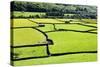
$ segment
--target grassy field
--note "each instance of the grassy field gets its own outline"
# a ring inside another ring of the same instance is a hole
[[[88,23],[94,23],[94,24],[98,21],[95,19],[81,19],[84,21]]]
[[[83,62],[88,62],[92,61],[90,62],[96,61],[97,57],[97,54],[87,54],[83,53],[85,54],[75,54],[69,55],[57,56],[51,57],[53,56],[46,58],[34,59],[26,60],[16,61],[13,63],[17,66],[22,66],[20,65],[25,66],[34,65],[41,64],[39,65],[46,64],[52,64],[65,63],[70,63]]]
[[[85,31],[93,29],[95,29],[96,28],[85,26],[84,26],[76,24],[56,24],[55,26],[57,30],[62,29],[66,29],[66,31],[55,31],[55,30],[52,24],[43,24],[46,26],[44,27],[40,27],[36,28],[39,29],[47,34],[49,39],[52,39],[54,43],[53,45],[49,45],[49,47],[51,54],[63,53],[72,52],[76,52],[97,51],[97,35],[92,33],[84,32],[86,33],[80,32],[76,32],[79,31]],[[14,61],[14,65],[17,66],[26,65],[43,64],[61,63],[78,62],[83,62],[96,61],[97,57],[97,54],[95,53],[79,53],[77,54],[68,54],[67,56],[67,54],[59,56],[51,56],[47,58],[30,59],[28,60]],[[12,45],[17,46],[15,45],[19,46],[25,44],[23,45],[33,44],[42,43],[46,43],[46,40],[44,35],[40,32],[34,29],[30,28],[22,28],[20,29],[13,29],[14,31],[14,36],[13,34],[14,40],[14,44]],[[11,27],[24,27],[37,26],[39,25],[34,22],[35,21],[40,23],[65,23],[66,20],[68,21],[69,20],[73,20],[77,21],[78,19],[31,19],[29,20],[34,20],[34,21],[30,21],[26,19],[13,19],[13,26]],[[30,57],[39,56],[47,56],[46,51],[46,50],[45,46],[41,46],[41,47],[19,48],[14,48],[14,53],[16,53],[18,54],[18,58]],[[86,21],[89,21],[87,22],[92,23],[88,22],[93,20],[91,19],[92,20],[85,19],[87,20],[83,19]],[[96,26],[96,24],[86,24],[89,25]],[[78,22],[76,23],[84,23],[80,21]],[[91,32],[98,32],[95,30],[93,31]],[[74,22],[75,21],[71,22],[74,23]],[[94,20],[93,23],[95,22],[96,23]],[[60,20],[62,21],[59,21]],[[74,30],[76,31],[73,31]],[[49,32],[50,31],[52,32]]]
[[[37,26],[37,24],[30,21],[26,19],[11,19],[11,26],[14,27],[28,27],[33,26]]]
[[[47,19],[43,18],[45,19],[33,19],[34,21],[44,23],[64,23],[64,22],[53,19]]]
[[[14,34],[13,32],[14,42],[15,47],[16,46],[21,45],[28,45],[29,44],[30,45],[40,43],[46,42],[46,39],[44,35],[42,34],[40,34],[42,33],[34,29],[30,28],[22,28],[20,29],[15,29],[13,30]],[[30,37],[30,35],[31,35],[31,36]],[[36,37],[36,35],[37,35],[37,36]]]
[[[50,47],[51,52],[54,53],[60,53],[73,52],[88,51],[96,51],[97,47],[96,49],[97,46],[95,45],[97,44],[96,40],[96,36],[94,34],[90,34],[84,33],[83,35],[83,33],[69,32],[51,32],[53,33],[48,33],[49,37],[49,38],[54,40],[54,45]],[[90,42],[93,41],[95,42]]]

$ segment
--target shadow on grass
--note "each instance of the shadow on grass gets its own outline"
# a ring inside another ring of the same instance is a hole
[[[97,51],[81,51],[79,52],[72,52],[60,53],[56,53],[52,54],[49,56],[42,56],[32,57],[28,57],[22,58],[12,59],[12,61],[17,61],[26,60],[33,59],[46,58],[56,56],[68,55],[72,54],[76,54],[89,53],[97,53]]]

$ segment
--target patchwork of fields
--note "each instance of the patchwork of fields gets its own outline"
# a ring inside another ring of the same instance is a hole
[[[14,48],[13,47],[14,53],[13,59],[19,59],[18,61],[14,61],[14,65],[20,66],[23,65],[43,64],[59,63],[68,62],[81,62],[92,61],[96,61],[97,57],[97,27],[96,20],[94,19],[81,19],[83,20],[75,19],[12,19],[11,26],[13,33],[13,44],[10,46],[22,46],[38,44],[44,44],[48,43],[46,39],[46,35],[49,36],[47,37],[53,41],[53,45],[49,45],[49,50],[51,54],[52,55],[48,57],[48,56],[46,52],[46,46],[26,47],[16,48]],[[45,58],[35,58],[33,57],[38,57],[36,56],[42,56]],[[70,21],[70,23],[65,23],[65,21]],[[24,60],[22,59],[19,58],[24,58]],[[39,31],[42,31],[42,34],[41,32]],[[44,35],[43,33],[45,33],[45,35]],[[47,57],[45,57],[46,55]]]

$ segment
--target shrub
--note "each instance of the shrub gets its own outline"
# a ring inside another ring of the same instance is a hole
[[[65,21],[65,23],[70,23],[70,21]]]

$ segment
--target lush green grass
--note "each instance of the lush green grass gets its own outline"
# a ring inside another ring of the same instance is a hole
[[[64,22],[53,19],[49,19],[43,18],[45,19],[33,19],[34,21],[44,23],[64,23]]]
[[[45,32],[46,31],[50,31],[54,30],[53,25],[51,24],[45,24],[45,27],[41,27],[37,28]]]
[[[37,24],[26,19],[11,19],[11,27],[26,27],[33,26],[37,26]]]
[[[81,19],[84,21],[88,23],[97,23],[97,20],[95,19]]]
[[[92,24],[93,22],[94,26],[96,22],[97,24],[97,20],[95,19],[80,19],[82,20],[78,19],[57,19],[62,21],[64,21],[62,22],[73,20],[70,22],[79,23],[83,23],[83,21],[88,24],[88,23]],[[78,22],[73,22],[76,21]]]
[[[61,52],[66,51],[64,52],[69,51],[67,52],[72,51],[70,52],[76,51],[74,52],[79,51],[89,51],[94,49],[95,51],[97,48],[96,49],[97,45],[96,47],[97,41],[96,43],[97,39],[96,40],[97,36],[95,34],[87,33],[76,32],[68,31],[61,31],[63,32],[59,31],[59,32],[55,32],[47,33],[47,34],[51,40],[52,39],[54,41],[54,45],[50,48],[52,52],[55,52],[57,49],[57,52]],[[84,31],[93,29],[94,28],[79,25],[75,24],[70,25],[72,24],[65,24],[61,25],[57,24],[56,27],[58,29],[64,29],[75,30]],[[48,31],[46,30],[50,31],[53,31],[54,29],[53,30],[53,25],[46,24],[45,28],[38,28],[44,31]],[[73,49],[76,48],[78,49]],[[61,40],[62,39],[64,40]],[[72,41],[74,42],[71,42]],[[93,41],[95,42],[92,42]],[[84,48],[81,48],[82,47]],[[89,48],[90,47],[92,48]],[[51,49],[52,48],[54,49]],[[65,48],[67,49],[64,49]]]
[[[47,58],[33,59],[28,60],[16,61],[13,63],[17,66],[24,66],[31,65],[44,64],[50,64],[63,63],[69,63],[82,62],[91,62],[89,61],[93,62],[91,61],[96,61],[97,57],[97,54],[74,54],[70,55],[56,56],[52,57],[52,56]]]
[[[13,29],[14,34],[13,32],[14,42],[15,47],[16,46],[21,45],[29,45],[27,44],[31,45],[41,43],[46,43],[46,39],[44,35],[40,32],[34,29],[30,28],[22,28],[18,29]],[[36,35],[37,35],[37,36],[36,37]]]
[[[44,46],[39,46],[37,47],[30,47],[24,48],[26,47],[22,48],[15,48],[14,51],[15,54],[19,54],[17,55],[12,55],[15,56],[18,58],[23,58],[30,57],[43,56],[47,56],[46,49],[46,47]]]
[[[63,21],[68,21],[73,20],[74,21],[78,21],[80,19],[57,19]]]
[[[54,41],[54,45],[52,46],[50,46],[50,51],[53,53],[60,53],[71,52],[86,51],[96,51],[97,47],[96,44],[97,44],[96,40],[97,42],[96,35],[94,34],[87,33],[73,32],[63,32],[59,31],[61,32],[56,32],[48,33],[49,38],[53,40]]]
[[[57,31],[53,32],[45,33],[48,35],[49,39],[52,39],[54,43],[54,45],[50,45],[49,48],[51,53],[61,53],[72,52],[89,51],[96,51],[97,49],[97,35],[95,34],[90,33],[86,33],[70,31]],[[43,64],[50,64],[55,63],[76,62],[81,62],[92,61],[96,61],[97,57],[95,52],[95,54],[85,53],[87,54],[83,53],[85,54],[74,54],[58,56],[52,57],[54,56],[52,56],[48,58],[43,58],[27,60],[15,61],[14,60],[15,65],[26,65]],[[30,44],[43,43],[45,42],[46,44],[46,40],[44,36],[38,31],[34,29],[29,28],[25,28],[23,29],[14,29],[14,45],[20,45],[24,44],[26,45]],[[46,52],[45,46],[41,46],[41,47],[22,48],[16,48],[15,47],[14,52],[19,54],[18,58],[28,57],[41,56],[45,56],[47,55]],[[85,26],[74,24],[57,24],[56,27],[57,29],[61,29],[78,30],[83,31],[92,29],[96,29],[94,28]],[[26,19],[14,19],[14,22],[11,22],[14,24],[13,27],[21,27],[26,26],[24,27],[31,26],[36,26],[37,24]],[[62,21],[59,21],[55,19],[34,19],[34,21],[35,21],[43,23],[65,23],[63,21],[66,20],[67,19],[61,19],[59,20],[64,20]],[[51,24],[45,24],[45,27],[41,27],[37,28],[45,32],[46,31],[53,31],[54,29],[53,30],[53,25]],[[92,24],[90,25],[96,26],[96,24]],[[18,23],[21,22],[20,24]]]
[[[86,23],[86,25],[89,25],[97,27],[97,24],[93,24],[89,23],[90,24]]]
[[[42,19],[31,19],[37,22],[46,23],[65,23],[65,21],[69,21],[72,20],[71,23],[82,23],[78,20],[80,19],[51,19],[46,18]]]
[[[90,27],[78,25],[76,24],[71,24],[73,25],[69,24],[64,25],[66,24],[62,25],[56,25],[57,29],[64,29],[73,30],[84,31],[92,29],[95,29]]]
[[[80,21],[80,19],[48,19],[48,18],[44,18],[44,19],[42,18],[42,19],[31,19],[37,22],[41,22],[41,23],[65,23],[65,21],[70,21],[70,23],[83,23],[86,22],[87,24],[90,23],[90,25],[92,25],[92,23],[94,23],[94,25],[96,25],[95,23],[97,23],[97,20],[96,19],[82,19],[82,21]],[[84,21],[84,22],[81,22]],[[70,21],[71,20],[71,21]]]

